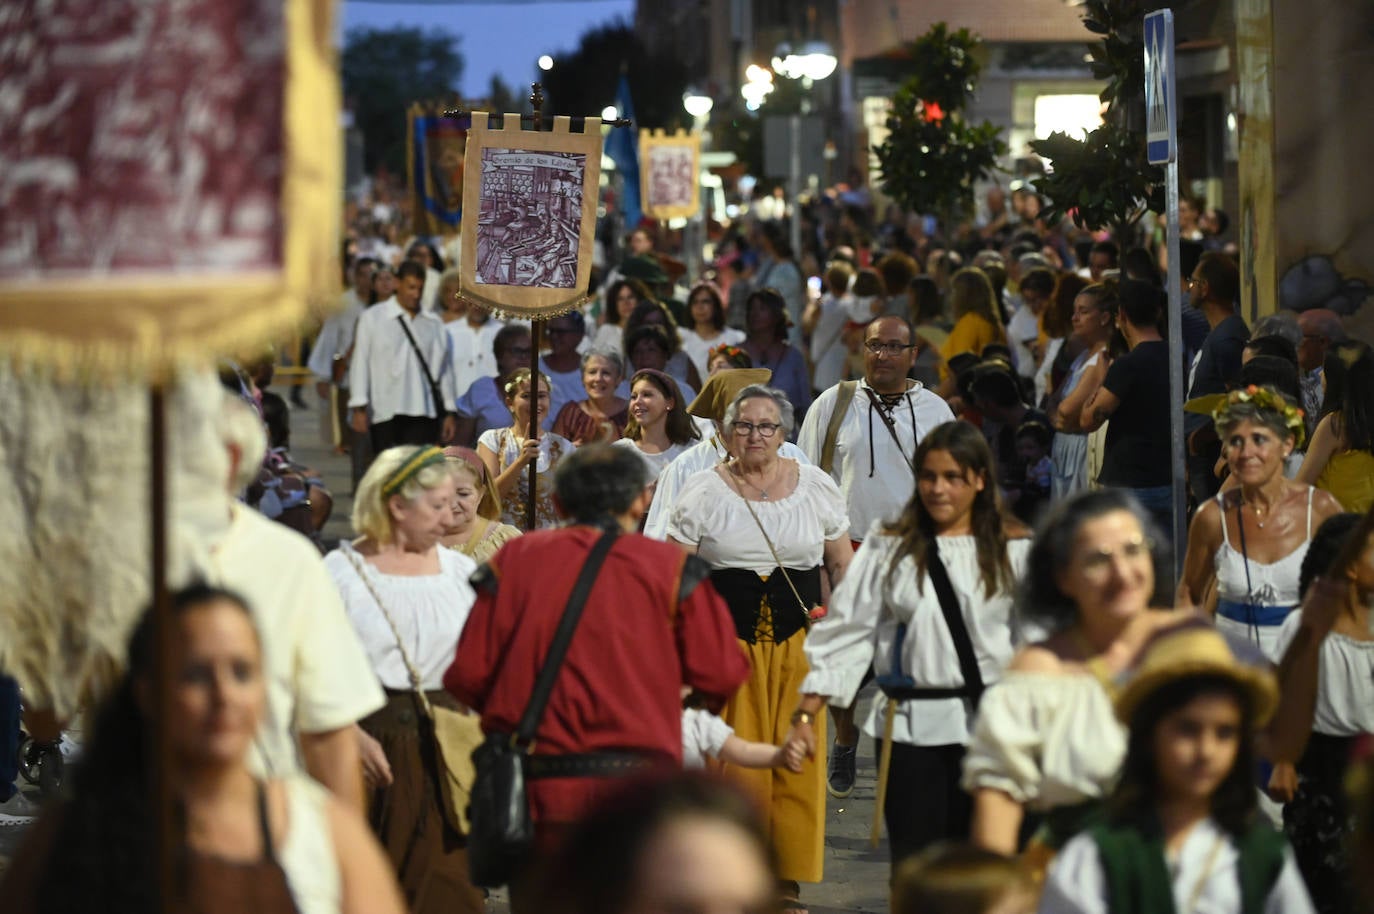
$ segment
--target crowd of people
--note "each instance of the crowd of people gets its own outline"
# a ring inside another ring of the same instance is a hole
[[[286,403],[270,392],[270,363],[228,370],[222,421],[231,525],[213,551],[211,580],[178,595],[171,620],[172,696],[149,693],[149,623],[136,634],[124,687],[100,718],[70,798],[42,821],[0,890],[23,910],[69,910],[118,887],[138,895],[157,885],[149,773],[142,757],[110,761],[159,714],[173,714],[177,910],[483,911],[485,890],[470,878],[466,822],[447,808],[435,709],[475,716],[485,734],[515,734],[585,566],[595,571],[525,765],[536,840],[510,887],[516,912],[805,911],[804,886],[824,881],[826,798],[854,792],[860,731],[875,742],[878,806],[892,861],[892,911],[1348,911],[1367,888],[1355,860],[1359,806],[1343,790],[1360,738],[1374,732],[1374,536],[1358,516],[1374,505],[1374,355],[1329,312],[1278,313],[1249,328],[1238,312],[1238,270],[1221,245],[1192,240],[1182,250],[1190,515],[1187,542],[1173,543],[1167,308],[1157,253],[1046,226],[1032,191],[989,193],[983,218],[941,240],[897,211],[871,229],[853,205],[810,210],[800,259],[773,222],[726,236],[703,276],[685,276],[642,227],[590,306],[543,321],[537,354],[528,321],[495,317],[463,297],[438,245],[355,242],[343,304],[315,337],[310,361],[321,408],[353,469],[352,539],[324,542],[330,499],[320,474],[290,458]],[[859,694],[873,681],[878,694],[858,723]]]

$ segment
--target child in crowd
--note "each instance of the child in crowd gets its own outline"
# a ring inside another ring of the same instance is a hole
[[[714,761],[749,768],[768,768],[785,767],[794,772],[801,772],[804,749],[799,745],[776,746],[768,743],[748,741],[736,736],[732,727],[718,716],[703,708],[685,707],[682,716],[683,748],[683,761],[685,769],[700,769],[705,767],[708,758]]]
[[[1035,909],[1037,894],[1030,872],[1017,860],[969,844],[940,842],[901,862],[895,870],[891,890],[890,914],[1031,914]]]
[[[1016,504],[1027,513],[1016,512],[1023,517],[1036,517],[1048,503],[1054,469],[1050,453],[1054,431],[1042,421],[1032,419],[1022,423],[1017,429],[1015,435],[1015,447],[1018,458],[1024,462],[1026,469],[1025,480]]]
[[[1128,748],[1121,776],[1102,823],[1072,838],[1051,866],[1039,908],[1042,914],[1081,912],[1132,914],[1206,911],[1221,914],[1268,911],[1305,914],[1314,910],[1286,840],[1258,817],[1253,736],[1269,719],[1277,703],[1277,685],[1268,666],[1251,666],[1236,659],[1223,636],[1207,623],[1189,622],[1160,632],[1147,646],[1135,674],[1115,700],[1116,714],[1129,728]]]

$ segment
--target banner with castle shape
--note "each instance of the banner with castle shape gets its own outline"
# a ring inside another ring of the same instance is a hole
[[[700,140],[698,134],[690,134],[680,130],[673,134],[666,134],[662,129],[652,131],[644,130],[640,131],[640,171],[642,208],[645,215],[653,219],[662,221],[676,218],[692,218],[699,213],[699,172]]]

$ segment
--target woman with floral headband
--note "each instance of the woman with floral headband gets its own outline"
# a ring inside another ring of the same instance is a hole
[[[1178,593],[1179,602],[1197,604],[1215,613],[1217,628],[1253,642],[1272,658],[1280,624],[1298,603],[1299,570],[1314,532],[1326,518],[1342,511],[1339,504],[1330,494],[1283,476],[1284,459],[1306,438],[1301,410],[1272,388],[1251,386],[1231,392],[1212,416],[1229,470],[1239,485],[1222,492],[1198,509],[1190,526],[1184,569]],[[1206,606],[1215,592],[1215,606]]]
[[[722,370],[743,369],[753,369],[753,361],[749,354],[740,347],[727,344],[722,344],[711,349],[708,356],[708,371],[707,376],[713,376]]]

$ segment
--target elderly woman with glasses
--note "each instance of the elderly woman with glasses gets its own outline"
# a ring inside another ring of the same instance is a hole
[[[672,505],[667,536],[710,564],[713,583],[729,605],[738,637],[751,662],[751,676],[721,714],[742,739],[778,744],[802,741],[795,725],[822,726],[813,714],[798,722],[792,712],[808,668],[803,647],[813,614],[821,616],[822,566],[834,587],[852,557],[845,500],[833,480],[817,467],[778,455],[794,426],[794,409],[783,391],[760,385],[744,387],[724,413],[729,461],[691,476]],[[801,771],[740,769],[730,773],[754,789],[766,808],[771,838],[777,851],[785,903],[798,907],[798,882],[818,882],[822,876],[825,800],[824,759]]]

